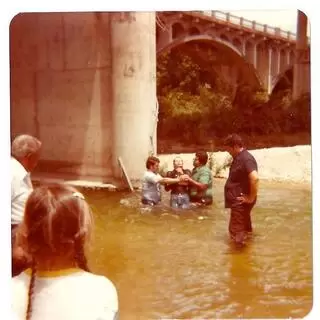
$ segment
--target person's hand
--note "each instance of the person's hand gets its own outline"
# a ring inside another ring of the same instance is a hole
[[[182,181],[189,181],[190,179],[190,177],[186,174],[182,174],[184,175],[179,176],[179,180]]]
[[[184,174],[184,175],[179,176],[179,185],[184,185],[184,186],[188,185],[190,177],[188,175]]]
[[[177,167],[179,168],[176,168],[176,172],[183,175],[183,169],[181,167]]]
[[[245,195],[241,193],[241,195],[240,196],[236,198],[241,204],[246,203],[250,204],[254,202],[254,199],[251,198],[247,195]]]

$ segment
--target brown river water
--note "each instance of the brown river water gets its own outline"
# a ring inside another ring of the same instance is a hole
[[[168,206],[170,194],[163,192],[163,204],[156,208],[147,208],[140,204],[140,193],[117,193],[102,191],[84,191],[95,214],[95,230],[89,250],[89,264],[93,272],[107,276],[116,286],[119,297],[120,319],[200,319],[253,318],[302,318],[310,312],[313,303],[312,258],[312,208],[310,187],[284,184],[261,183],[258,202],[252,213],[254,232],[253,238],[243,250],[236,249],[230,244],[227,233],[229,213],[223,206],[223,188],[224,180],[216,180],[214,188],[214,205],[204,208],[198,208],[182,211],[174,211]]]

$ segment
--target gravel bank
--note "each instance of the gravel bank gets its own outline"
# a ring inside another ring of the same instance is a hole
[[[248,150],[256,158],[258,165],[260,180],[301,183],[311,183],[311,145],[306,145],[304,146],[300,146],[280,148],[273,148],[253,150]],[[213,154],[213,174],[215,177],[226,178],[228,175],[229,168],[223,169],[224,165],[228,160],[229,154],[225,152],[217,152]],[[189,168],[192,169],[193,165],[192,165],[194,154],[190,153],[186,154],[164,154],[158,156],[161,162],[161,167],[167,170],[172,168],[172,161],[176,155],[183,157],[185,168]]]

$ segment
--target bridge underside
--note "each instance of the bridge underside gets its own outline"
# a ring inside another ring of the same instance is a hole
[[[241,54],[237,48],[221,40],[213,38],[209,36],[199,36],[194,36],[179,38],[175,40],[166,46],[158,49],[157,54],[158,58],[162,54],[175,50],[182,47],[184,52],[195,59],[200,66],[208,67],[208,61],[205,52],[210,49],[214,56],[214,62],[210,61],[212,64],[210,65],[213,73],[217,73],[232,87],[233,95],[235,94],[238,86],[241,85],[248,85],[254,89],[259,90],[263,87],[257,73],[252,64],[248,63],[241,55]]]

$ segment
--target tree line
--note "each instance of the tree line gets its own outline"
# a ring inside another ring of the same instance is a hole
[[[264,136],[278,134],[291,134],[304,133],[311,136],[311,126],[310,95],[301,96],[298,100],[292,101],[292,86],[282,87],[270,96],[260,88],[255,88],[244,81],[239,82],[236,89],[226,82],[221,74],[215,70],[214,66],[219,62],[219,54],[208,45],[187,43],[158,57],[157,66],[157,91],[159,106],[158,139],[175,141],[186,144],[191,143],[200,145],[207,141],[209,137],[218,140],[224,137],[232,131],[247,136]]]

